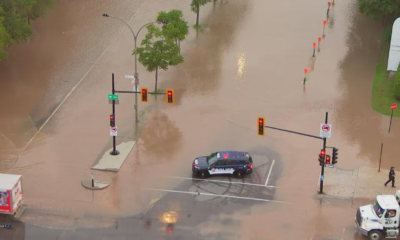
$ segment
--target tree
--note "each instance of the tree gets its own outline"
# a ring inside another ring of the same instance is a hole
[[[11,45],[12,41],[12,39],[10,35],[3,24],[4,18],[5,13],[2,7],[0,7],[0,60],[3,60],[7,58],[7,53],[5,52],[5,48]]]
[[[158,75],[158,69],[167,70],[169,66],[174,66],[178,64],[183,62],[183,57],[179,54],[179,50],[172,38],[163,38],[162,31],[161,29],[153,25],[147,26],[148,32],[145,37],[141,44],[141,47],[138,47],[132,54],[139,54],[138,60],[146,67],[147,71],[151,72],[155,71],[155,91],[157,91]]]
[[[175,40],[176,46],[177,44],[179,51],[179,55],[180,53],[180,41],[184,40],[186,36],[189,32],[189,28],[187,22],[184,20],[183,15],[181,10],[175,10],[175,9],[168,12],[164,12],[164,11],[158,13],[157,20],[159,22],[166,22],[168,23],[164,25],[162,29],[162,33],[165,38],[171,38]]]
[[[191,5],[191,10],[196,13],[197,13],[196,24],[197,27],[199,24],[199,17],[200,7],[203,6],[208,3],[212,1],[213,0],[192,0]]]
[[[400,0],[358,0],[358,4],[360,12],[366,15],[375,19],[377,19],[381,17],[391,16],[400,12]]]
[[[26,41],[32,36],[33,32],[32,28],[30,26],[30,20],[35,19],[44,15],[54,4],[56,0],[0,0],[0,19],[1,17],[0,26],[0,60],[8,57],[4,49],[9,46],[13,42],[21,43]]]

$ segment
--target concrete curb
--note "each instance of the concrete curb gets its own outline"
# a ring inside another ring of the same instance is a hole
[[[91,190],[99,190],[107,188],[110,184],[109,182],[94,181],[94,187],[92,187],[92,180],[90,179],[85,179],[81,181],[83,187],[84,187]]]

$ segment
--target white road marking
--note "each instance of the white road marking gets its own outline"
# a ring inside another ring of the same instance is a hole
[[[247,183],[237,182],[224,181],[218,180],[210,180],[204,179],[188,178],[184,177],[168,176],[154,175],[157,177],[161,177],[174,178],[181,179],[192,180],[199,181],[214,182],[218,182],[228,184],[236,184],[247,185],[256,186],[265,187],[276,188],[280,188],[276,186],[267,186],[260,184]]]
[[[283,203],[287,203],[291,204],[288,202],[280,201],[263,199],[257,198],[251,198],[235,196],[227,195],[222,195],[207,193],[198,192],[182,191],[173,190],[161,189],[147,188],[143,188],[146,190],[155,191],[159,191],[175,193],[179,193],[195,195],[200,195],[213,196],[229,198],[241,199],[248,200],[258,201],[269,202]]]
[[[345,229],[344,227],[343,229],[342,236],[341,240],[343,240],[344,239]]]
[[[275,162],[275,160],[273,160],[268,174],[265,184],[266,187],[268,183],[268,182],[272,169]]]

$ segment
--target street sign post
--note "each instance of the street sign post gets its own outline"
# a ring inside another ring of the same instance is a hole
[[[111,100],[119,100],[119,95],[109,94],[108,95],[108,99]]]
[[[320,124],[320,137],[323,138],[331,138],[332,128],[331,124]]]
[[[117,136],[117,127],[116,126],[114,127],[110,127],[110,136]]]
[[[397,108],[397,104],[395,103],[394,102],[391,106],[392,113],[391,114],[390,124],[389,129],[389,133],[390,133],[392,121],[393,115],[393,111]]]

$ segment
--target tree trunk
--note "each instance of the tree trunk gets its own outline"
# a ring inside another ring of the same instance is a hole
[[[386,25],[385,24],[386,15],[383,15],[382,20],[382,27]]]
[[[30,25],[30,17],[29,16],[27,17],[28,25]]]
[[[180,52],[180,40],[178,38],[178,51],[179,55],[181,55]]]
[[[199,13],[200,7],[198,3],[197,8],[197,13],[196,24],[198,27],[199,23]]]
[[[156,68],[155,81],[155,92],[157,92],[157,88],[158,78],[158,68]]]

